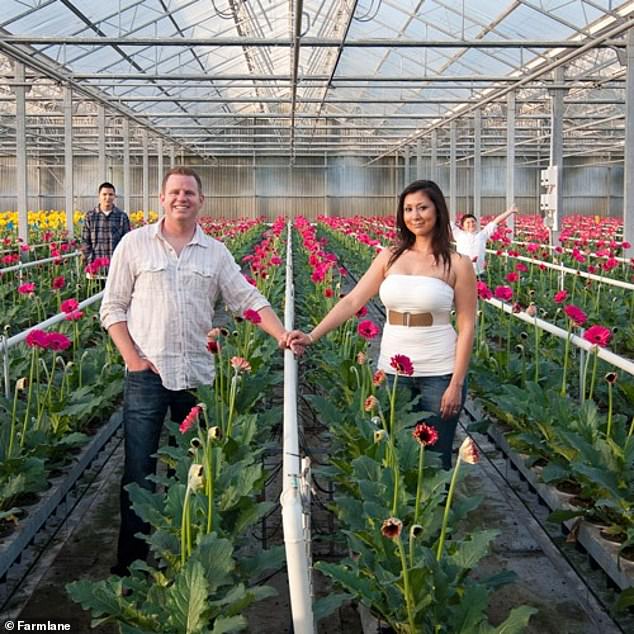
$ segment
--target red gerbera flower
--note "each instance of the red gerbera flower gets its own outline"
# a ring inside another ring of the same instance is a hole
[[[555,292],[554,299],[553,297],[555,303],[560,304],[564,302],[567,298],[569,293],[565,290],[561,290],[556,293]]]
[[[183,421],[179,426],[179,431],[183,434],[188,432],[197,422],[200,415],[202,411],[202,407],[199,405],[195,405],[190,411],[186,417]]]
[[[261,323],[261,318],[260,314],[256,311],[251,309],[246,309],[243,314],[244,319],[254,324],[258,324]]]
[[[405,375],[409,376],[413,375],[414,371],[413,365],[411,359],[405,355],[397,354],[391,358],[390,363],[391,367],[396,370],[396,373],[400,375]]]
[[[71,313],[77,310],[79,306],[77,299],[72,298],[66,300],[61,303],[61,311],[67,313]]]
[[[418,423],[412,432],[414,438],[422,447],[434,445],[438,439],[438,432],[434,426],[430,426],[425,423]]]
[[[403,527],[402,521],[397,518],[391,517],[384,521],[381,527],[381,532],[383,536],[389,539],[395,539],[399,538]]]
[[[497,299],[504,301],[510,301],[512,297],[513,293],[512,289],[507,286],[497,286],[495,289],[494,294]]]

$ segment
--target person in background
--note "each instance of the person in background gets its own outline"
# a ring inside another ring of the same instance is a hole
[[[344,296],[309,334],[293,329],[286,338],[287,345],[309,346],[350,318],[373,297],[378,293],[386,309],[387,318],[382,335],[378,367],[388,375],[396,373],[390,362],[396,354],[408,356],[413,365],[413,376],[399,376],[399,385],[407,385],[414,395],[420,395],[418,410],[434,414],[424,422],[435,427],[439,435],[437,443],[429,448],[440,452],[444,469],[451,468],[453,440],[460,412],[466,396],[466,379],[474,335],[476,307],[476,281],[470,259],[453,251],[450,244],[451,235],[449,214],[443,193],[433,181],[419,180],[410,184],[400,195],[396,216],[397,242],[393,247],[382,250],[350,293]],[[450,322],[452,305],[456,312],[457,334]]]
[[[451,228],[456,245],[456,251],[460,254],[468,256],[471,259],[476,275],[481,275],[485,269],[485,261],[486,245],[488,241],[495,232],[499,223],[503,222],[507,218],[513,214],[517,213],[517,208],[514,204],[511,208],[496,217],[482,229],[478,231],[478,219],[472,214],[465,214],[462,218],[461,223],[461,227],[452,222]]]
[[[114,204],[116,196],[115,186],[108,182],[104,182],[98,187],[99,204],[85,215],[82,228],[80,248],[86,265],[92,264],[96,259],[103,258],[111,259],[115,248],[126,233],[130,231],[131,227],[128,215]]]
[[[168,171],[163,180],[159,200],[166,214],[157,223],[138,228],[125,235],[113,255],[100,312],[101,322],[121,354],[126,365],[123,414],[125,456],[120,501],[121,523],[118,544],[117,563],[111,571],[123,577],[132,561],[147,558],[148,544],[134,534],[149,532],[149,527],[132,511],[126,485],[134,482],[151,491],[155,485],[147,478],[156,470],[156,454],[165,416],[169,407],[172,421],[181,422],[197,402],[191,390],[199,386],[212,384],[215,372],[213,356],[207,348],[207,333],[213,328],[214,306],[220,297],[233,313],[241,315],[248,309],[257,310],[261,319],[259,327],[276,339],[281,347],[285,345],[286,330],[266,299],[246,280],[231,254],[223,244],[204,233],[196,220],[204,201],[200,176],[189,168],[180,166]]]

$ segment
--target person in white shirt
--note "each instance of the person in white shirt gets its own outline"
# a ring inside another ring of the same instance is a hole
[[[498,224],[502,222],[507,218],[518,211],[517,207],[513,205],[511,208],[496,217],[478,232],[478,219],[472,214],[465,214],[462,219],[462,227],[452,222],[451,227],[456,246],[456,251],[460,254],[468,256],[472,261],[476,275],[483,274],[485,267],[485,259],[486,245],[488,241],[495,232]]]
[[[121,354],[126,366],[123,413],[125,455],[120,502],[121,522],[116,566],[112,567],[112,573],[125,576],[132,561],[147,558],[148,544],[136,533],[148,533],[150,527],[139,518],[131,507],[126,485],[133,482],[146,489],[153,489],[154,485],[149,477],[156,469],[156,453],[165,416],[169,407],[172,421],[181,422],[196,402],[192,389],[214,382],[214,356],[207,350],[207,333],[212,329],[215,303],[220,298],[237,315],[248,309],[257,311],[261,319],[259,327],[278,341],[280,347],[285,347],[286,330],[266,299],[246,280],[228,249],[221,243],[205,234],[196,220],[204,201],[200,177],[192,169],[180,166],[170,170],[163,179],[159,198],[166,214],[159,222],[136,229],[123,237],[113,255],[100,312],[101,322]]]

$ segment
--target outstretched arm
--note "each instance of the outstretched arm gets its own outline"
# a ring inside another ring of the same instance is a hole
[[[518,208],[514,205],[513,204],[510,208],[501,214],[494,218],[493,223],[498,224],[502,222],[508,218],[510,216],[518,212]]]

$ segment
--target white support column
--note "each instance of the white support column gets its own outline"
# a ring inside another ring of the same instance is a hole
[[[450,188],[450,207],[449,211],[451,220],[455,222],[457,214],[457,161],[456,163],[457,156],[456,151],[457,131],[455,120],[450,122]]]
[[[437,165],[438,161],[438,134],[436,129],[431,131],[431,154],[430,158],[431,162],[430,167],[430,180],[437,182],[438,178],[438,169]]]
[[[171,144],[169,153],[170,161],[170,169],[174,168],[176,163],[175,154],[176,156],[176,150],[174,145],[172,145]]]
[[[105,131],[105,109],[103,105],[97,105],[97,125],[98,147],[98,179],[99,183],[109,180],[107,175],[106,160]]]
[[[624,167],[624,204],[623,208],[624,240],[634,245],[634,29],[627,32],[627,45],[626,54],[627,60],[625,106],[625,144]],[[630,247],[623,255],[628,258],[634,257],[634,247]]]
[[[557,231],[551,231],[551,244],[557,246],[558,242],[559,233],[562,227],[563,211],[563,131],[564,97],[566,89],[551,89],[551,132],[550,155],[550,166],[557,166],[556,190],[555,190],[557,198],[556,207],[557,205],[556,221]],[[564,68],[560,66],[553,72],[553,82],[560,85],[564,82]]]
[[[147,222],[149,218],[149,140],[147,128],[143,128],[142,131],[142,199],[144,220]]]
[[[506,209],[512,206],[515,201],[515,144],[516,112],[515,93],[510,91],[507,95],[507,136],[506,159]],[[506,223],[512,230],[511,237],[514,233],[514,219],[512,215],[507,219]]]
[[[323,182],[323,200],[324,208],[323,212],[326,217],[329,217],[330,213],[328,202],[328,168],[327,153],[324,153],[324,164],[323,171],[324,175]]]
[[[64,172],[65,205],[66,229],[70,237],[74,237],[74,226],[73,222],[74,212],[74,190],[73,147],[73,134],[72,117],[73,113],[72,90],[71,85],[64,86],[64,101],[63,105],[64,111],[64,163],[65,167]]]
[[[416,179],[423,179],[423,147],[422,140],[418,138],[416,146]]]
[[[27,169],[27,155],[26,150],[27,146],[26,133],[26,95],[27,89],[25,81],[25,65],[16,61],[14,65],[16,109],[16,178],[18,225],[18,235],[21,240],[28,244],[28,192]]]
[[[122,126],[123,144],[123,178],[124,200],[124,209],[129,216],[132,211],[131,206],[131,198],[130,191],[131,187],[130,168],[130,155],[129,138],[130,132],[128,119],[124,117]]]
[[[410,148],[406,147],[404,150],[404,162],[403,181],[403,185],[401,190],[405,188],[409,183],[411,179],[410,176]]]
[[[157,144],[157,191],[160,191],[163,176],[164,168],[164,162],[163,139],[158,137]],[[160,204],[158,204],[158,209],[157,209],[159,216],[162,214],[162,208]]]
[[[481,124],[482,120],[481,111],[479,108],[474,111],[474,137],[473,160],[473,212],[479,222],[481,215],[481,192],[482,176],[481,171],[482,167],[481,146]]]

